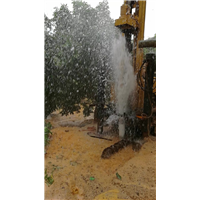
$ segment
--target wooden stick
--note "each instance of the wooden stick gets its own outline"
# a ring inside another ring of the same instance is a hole
[[[111,139],[104,138],[99,136],[95,136],[89,135],[91,137],[102,139],[112,141]]]

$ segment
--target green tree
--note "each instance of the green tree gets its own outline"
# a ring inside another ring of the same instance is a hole
[[[87,115],[91,112],[89,105],[90,104],[96,104],[102,101],[106,102],[109,98],[109,82],[111,71],[111,48],[113,40],[117,31],[114,26],[114,22],[109,15],[108,1],[101,2],[96,8],[93,8],[85,2],[79,1],[72,1],[73,5],[73,12],[70,12],[67,5],[61,5],[61,7],[55,9],[52,19],[48,19],[45,15],[45,118],[52,112],[57,109],[61,109],[61,113],[66,115],[80,110],[82,104],[84,108],[84,114]],[[83,99],[87,99],[88,104],[82,101]]]
[[[57,92],[56,88],[57,80],[57,75],[59,71],[58,70],[55,66],[55,61],[54,57],[56,53],[55,49],[55,44],[54,42],[55,38],[53,34],[52,33],[52,23],[50,19],[48,19],[45,15],[45,44],[44,48],[45,52],[44,59],[45,57],[45,117],[50,113],[57,109],[57,100],[56,96]]]

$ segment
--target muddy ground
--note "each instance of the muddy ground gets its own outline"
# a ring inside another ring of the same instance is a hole
[[[111,141],[99,139],[91,137],[86,133],[96,130],[96,125],[93,121],[93,116],[84,118],[82,114],[78,114],[66,116],[62,116],[57,112],[55,112],[45,120],[53,125],[51,141],[50,142],[46,149],[45,162],[45,167],[49,175],[53,172],[54,183],[49,187],[45,183],[45,199],[53,200],[64,199],[68,200],[79,199],[89,200],[98,199],[113,199],[156,200],[156,141],[150,138],[148,140],[142,147],[138,154],[133,151],[131,146],[129,146],[107,159],[102,159],[101,156],[102,150],[120,140],[116,135],[110,135]],[[115,174],[118,173],[121,177],[121,181]]]

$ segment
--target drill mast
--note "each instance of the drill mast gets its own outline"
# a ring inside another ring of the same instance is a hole
[[[136,0],[138,1],[124,1],[124,3],[121,7],[121,14],[119,18],[120,19],[115,20],[115,26],[121,29],[122,33],[124,33],[126,40],[127,47],[129,52],[134,54],[133,55],[133,63],[134,73],[137,74],[141,65],[142,65],[143,59],[143,52],[144,51],[139,48],[139,41],[144,39],[144,33],[145,19],[146,5],[146,1],[140,1]],[[143,102],[144,97],[144,93],[141,89],[140,91],[138,86],[137,91],[138,98],[137,106],[137,110],[138,112],[142,112],[144,101]],[[133,39],[133,45],[131,42],[132,37]]]

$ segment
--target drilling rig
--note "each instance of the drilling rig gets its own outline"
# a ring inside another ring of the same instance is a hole
[[[143,48],[156,47],[156,40],[144,40],[145,17],[146,9],[146,1],[142,1],[136,0],[138,1],[124,1],[124,3],[121,7],[121,14],[119,18],[115,20],[115,26],[119,28],[124,36],[125,36],[127,49],[133,56],[133,64],[134,72],[137,77],[137,86],[134,99],[135,97],[137,100],[135,108],[132,108],[135,110],[137,119],[138,119],[137,123],[142,124],[141,129],[143,137],[149,136],[151,129],[155,127],[155,118],[153,118],[153,113],[155,113],[155,88],[152,87],[155,85],[156,64],[155,60],[157,56],[153,53],[148,53],[144,60],[143,52]],[[144,75],[142,78],[142,71]]]
[[[156,57],[155,53],[147,53],[145,59],[144,57],[143,48],[156,48],[156,40],[152,39],[144,40],[145,17],[146,7],[146,1],[134,0],[136,1],[124,1],[124,3],[121,7],[121,13],[119,19],[115,19],[115,26],[119,28],[126,40],[126,45],[128,52],[133,55],[132,60],[132,64],[134,73],[137,78],[137,86],[135,90],[133,98],[135,102],[132,110],[133,112],[123,116],[125,120],[125,134],[122,139],[122,140],[107,148],[103,150],[101,157],[104,158],[108,158],[114,153],[128,145],[131,144],[134,151],[139,149],[142,146],[135,141],[139,138],[149,137],[150,133],[155,136],[155,128],[156,124],[155,120],[156,104],[156,91],[155,87],[156,81]],[[103,125],[99,123],[101,126],[97,125],[102,129],[98,132],[103,133]]]

